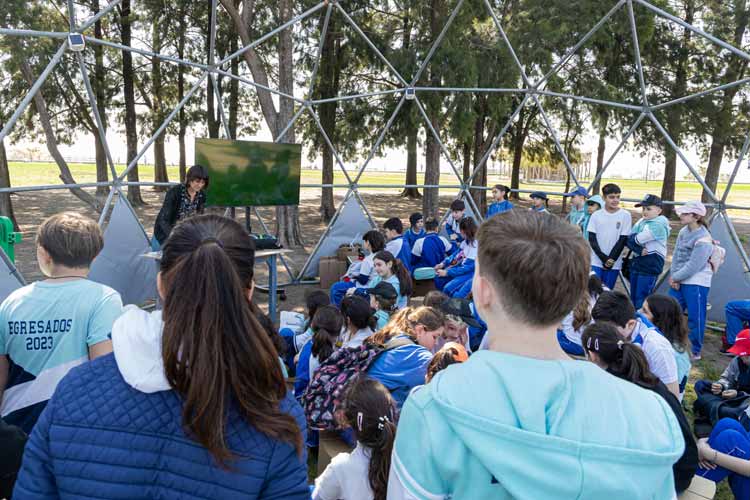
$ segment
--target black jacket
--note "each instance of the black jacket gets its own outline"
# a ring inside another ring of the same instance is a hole
[[[25,445],[27,438],[26,434],[19,428],[15,426],[8,425],[0,417],[0,498],[10,498],[16,478],[18,472],[20,468]]]
[[[173,228],[178,221],[178,215],[181,197],[183,190],[188,188],[181,184],[173,187],[169,189],[165,196],[162,208],[160,210],[155,223],[154,236],[160,244],[164,243],[170,234]],[[197,193],[198,199],[198,205],[197,212],[201,215],[204,211],[206,196],[204,190]]]

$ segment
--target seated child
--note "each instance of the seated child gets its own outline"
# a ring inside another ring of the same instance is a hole
[[[473,219],[467,217],[461,221],[460,228],[463,240],[458,250],[444,261],[436,266],[437,276],[434,281],[437,289],[442,291],[451,297],[464,298],[470,293],[477,252],[477,242],[476,237],[477,227]]]
[[[624,337],[635,344],[640,345],[645,355],[652,373],[657,376],[672,393],[679,399],[680,395],[676,364],[672,345],[662,334],[655,329],[649,327],[638,317],[630,299],[626,294],[616,291],[609,291],[601,294],[592,310],[592,316],[595,322],[606,321],[613,323]]]
[[[697,444],[700,462],[700,466],[697,471],[697,475],[718,483],[727,478],[735,500],[750,499],[750,432],[733,418],[722,418],[714,427],[709,438],[700,439]]]
[[[725,307],[726,330],[722,342],[722,348],[721,353],[725,355],[733,355],[727,351],[733,345],[738,334],[745,328],[747,323],[750,322],[750,300],[734,300],[727,303]]]
[[[436,348],[440,349],[444,344],[452,342],[457,343],[465,347],[468,352],[470,352],[470,340],[469,327],[479,328],[482,325],[475,319],[475,312],[471,306],[471,301],[467,299],[457,298],[448,298],[438,307],[445,316],[445,327],[443,333],[436,344]]]
[[[492,189],[493,203],[489,205],[486,218],[489,218],[500,213],[502,213],[512,209],[514,205],[507,199],[511,191],[509,187],[501,184],[496,184]]]
[[[375,312],[376,323],[375,332],[379,331],[385,327],[390,320],[391,315],[395,313],[398,309],[396,304],[398,297],[398,292],[390,282],[380,281],[375,287],[368,289],[370,300],[370,306]]]
[[[429,383],[436,374],[453,364],[462,363],[468,360],[469,356],[464,346],[459,343],[453,342],[448,342],[442,346],[434,356],[428,365],[425,379],[425,383]]]
[[[377,324],[377,319],[372,308],[367,300],[359,296],[352,296],[343,298],[341,306],[341,311],[345,321],[344,328],[340,339],[341,347],[357,347],[361,346],[364,340],[372,335]]]
[[[414,248],[414,245],[417,241],[425,236],[425,222],[422,214],[417,211],[409,216],[410,228],[404,233],[404,238],[409,245],[409,248]]]
[[[725,400],[733,399],[741,395],[750,394],[750,330],[743,330],[738,336],[734,345],[729,351],[736,356],[724,371],[718,381],[712,382],[705,380],[697,381],[694,386],[697,397],[694,407],[695,414],[710,418],[712,422],[724,417],[739,419],[746,429],[750,429],[750,410],[740,407],[731,407],[719,404]],[[714,412],[718,409],[718,413]]]
[[[403,236],[403,225],[400,219],[396,218],[390,218],[383,225],[387,242],[384,248],[402,262],[409,272],[411,272],[411,248]]]
[[[548,207],[548,198],[545,192],[538,191],[531,194],[530,197],[532,201],[532,206],[530,210],[541,213],[545,213],[549,214]]]
[[[455,251],[463,240],[463,238],[460,233],[460,222],[465,216],[465,201],[457,199],[450,204],[450,213],[445,222],[445,229],[449,240],[452,246],[452,251]]]
[[[289,372],[290,376],[295,376],[296,372],[296,363],[295,358],[300,352],[304,345],[312,338],[313,334],[310,324],[318,308],[331,304],[328,294],[322,290],[313,290],[306,295],[307,320],[301,332],[297,333],[288,328],[282,328],[279,333],[286,343],[286,347],[284,356],[284,360]]]
[[[562,321],[561,326],[558,330],[557,337],[561,348],[568,354],[575,356],[584,356],[584,350],[581,343],[581,337],[585,328],[592,322],[591,317],[591,311],[593,303],[589,294],[584,292],[581,298],[575,309],[568,314]]]
[[[370,280],[376,276],[374,270],[373,259],[375,254],[385,249],[385,238],[379,231],[371,230],[366,233],[363,237],[363,248],[366,254],[360,264],[356,275],[348,276],[349,281],[341,281],[333,284],[330,290],[331,303],[338,307],[347,291],[351,288],[366,288]]]
[[[356,448],[350,453],[342,453],[334,457],[326,469],[316,480],[312,496],[313,500],[369,500],[386,498],[392,448],[395,437],[397,413],[394,402],[387,388],[376,380],[362,375],[352,379],[348,384],[340,407],[345,425],[351,428],[356,442]]]
[[[426,294],[423,300],[423,306],[428,307],[432,307],[437,309],[441,309],[442,304],[450,298],[444,293],[438,290],[432,290]]]
[[[296,368],[295,395],[298,399],[302,397],[313,375],[320,365],[324,361],[333,353],[342,330],[344,323],[343,317],[338,309],[333,304],[318,308],[311,322],[311,329],[314,337],[305,344],[300,352]]]
[[[287,345],[285,340],[279,333],[270,317],[253,303],[251,303],[251,307],[253,308],[255,317],[262,328],[268,335],[277,352],[281,366],[282,372],[285,379],[289,377],[289,372],[285,363],[285,356]]]
[[[31,431],[59,383],[71,369],[112,351],[111,335],[113,324],[123,311],[120,294],[111,288],[87,279],[91,264],[103,247],[102,233],[96,222],[78,213],[63,212],[44,220],[37,231],[36,254],[40,269],[47,279],[30,284],[11,293],[0,306],[0,415],[9,424],[21,427],[28,435]]]
[[[641,207],[643,216],[633,227],[626,246],[634,253],[630,269],[630,294],[636,309],[640,309],[645,298],[653,292],[657,280],[663,269],[667,253],[667,241],[670,231],[669,221],[662,214],[662,200],[657,196],[649,194],[645,196],[641,202],[635,205],[636,208]]]
[[[434,268],[445,259],[447,252],[451,251],[452,245],[448,240],[438,234],[439,222],[434,218],[428,218],[424,226],[426,234],[423,238],[419,239],[412,247],[412,269],[416,270],[420,268]]]
[[[399,259],[395,258],[389,251],[385,250],[376,254],[374,258],[374,265],[377,276],[371,280],[368,288],[373,288],[381,282],[391,283],[398,293],[396,304],[399,309],[407,306],[408,301],[413,291],[413,283],[409,272]],[[356,292],[364,297],[367,293],[367,288]],[[355,289],[351,289],[346,293],[350,295],[355,293]]]
[[[584,238],[588,241],[589,237],[588,229],[588,225],[592,214],[601,209],[604,204],[604,201],[600,195],[594,195],[589,198],[586,202],[586,209],[587,211],[585,216],[581,222],[581,227],[583,234]]]

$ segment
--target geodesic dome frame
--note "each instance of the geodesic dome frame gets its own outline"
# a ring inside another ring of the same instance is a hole
[[[369,211],[358,191],[363,188],[431,188],[458,189],[458,197],[464,197],[475,216],[481,220],[482,216],[469,191],[488,188],[471,185],[514,122],[526,104],[536,107],[575,186],[581,185],[561,144],[554,126],[544,109],[540,97],[571,100],[629,110],[638,113],[637,118],[587,189],[591,189],[603,175],[638,127],[646,120],[650,121],[676,153],[711,199],[710,207],[714,208],[713,221],[723,223],[746,272],[750,267],[750,260],[728,214],[727,209],[750,210],[750,207],[727,205],[727,199],[750,145],[749,130],[725,190],[720,198],[709,186],[653,113],[659,110],[727,89],[750,83],[749,77],[655,105],[649,103],[641,57],[633,5],[638,4],[664,19],[675,23],[743,59],[750,60],[750,54],[719,39],[653,5],[646,0],[616,0],[609,11],[542,77],[534,81],[529,78],[489,0],[482,0],[502,40],[520,74],[522,85],[518,88],[437,88],[416,86],[464,3],[458,0],[444,26],[412,79],[404,78],[369,38],[338,0],[325,0],[221,60],[216,61],[215,46],[217,23],[217,0],[212,0],[208,64],[203,64],[87,36],[86,42],[157,58],[167,62],[184,65],[201,70],[202,74],[121,174],[116,171],[82,52],[75,54],[112,176],[112,182],[100,183],[2,188],[0,192],[15,192],[107,186],[111,189],[99,221],[103,224],[112,205],[114,194],[134,213],[122,191],[122,186],[135,185],[154,186],[164,183],[125,181],[127,175],[206,80],[211,78],[225,135],[232,139],[217,81],[217,74],[293,101],[300,107],[275,141],[281,142],[303,113],[308,111],[347,182],[341,185],[305,184],[304,188],[346,188],[347,192],[336,213],[299,273],[295,277],[282,257],[293,282],[301,282],[320,257],[321,246],[336,227],[343,210],[351,200],[356,203],[371,226],[375,226]],[[613,15],[625,9],[630,23],[636,68],[641,92],[639,105],[548,91],[543,87]],[[438,133],[433,126],[419,97],[427,92],[520,94],[521,101],[479,162],[473,166],[470,177],[464,181]],[[412,99],[457,179],[457,185],[391,185],[359,184],[363,174],[378,151],[405,102]],[[290,28],[325,8],[316,57],[305,98],[299,98],[223,70],[224,65],[284,30]],[[334,8],[399,81],[399,87],[391,90],[313,100],[312,97],[323,44]],[[378,136],[365,161],[350,175],[330,138],[323,127],[313,107],[321,103],[368,98],[383,95],[401,95],[398,104]],[[69,32],[50,32],[1,28],[0,35],[27,37],[45,37],[62,40],[62,44],[0,132],[0,140],[5,138],[69,48],[67,40],[70,34],[83,34],[100,19],[120,4],[122,0],[113,0],[97,14],[79,25],[76,21],[76,9],[72,0],[67,0],[70,23]],[[268,228],[256,210],[256,214],[266,232]]]

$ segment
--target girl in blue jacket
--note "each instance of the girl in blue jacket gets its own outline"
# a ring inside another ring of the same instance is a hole
[[[157,284],[164,310],[148,313],[132,306],[115,323],[112,329],[113,353],[73,368],[58,386],[30,437],[13,497],[41,499],[64,498],[261,498],[308,499],[304,412],[287,390],[275,347],[252,313],[254,246],[246,230],[236,221],[211,214],[187,219],[174,228],[164,246]]]
[[[486,217],[488,219],[493,216],[507,211],[513,209],[513,204],[507,199],[511,191],[509,187],[501,184],[497,184],[492,189],[492,193],[494,201],[493,203],[489,205]]]
[[[451,297],[464,298],[468,296],[471,290],[471,286],[477,253],[477,242],[476,238],[477,226],[472,218],[464,218],[460,224],[460,230],[463,240],[458,250],[436,267],[437,276],[435,280],[435,287]]]

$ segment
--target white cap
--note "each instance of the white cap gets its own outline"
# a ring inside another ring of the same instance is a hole
[[[675,209],[678,215],[687,214],[695,214],[701,216],[705,216],[707,212],[706,208],[702,202],[698,201],[691,201]]]

